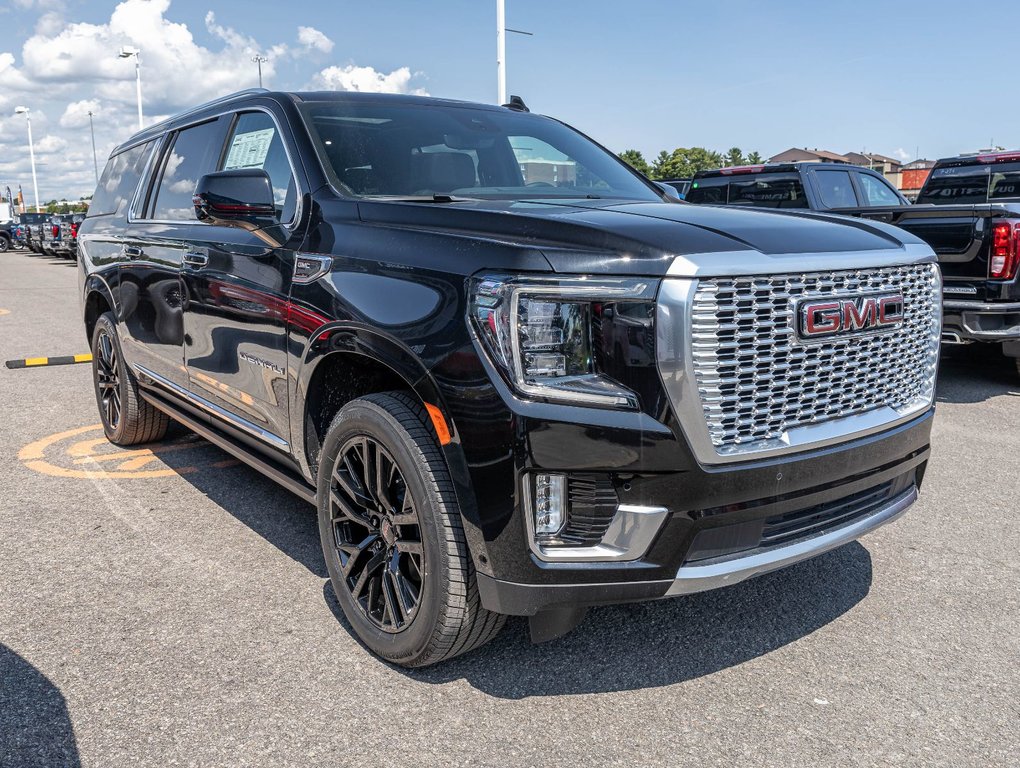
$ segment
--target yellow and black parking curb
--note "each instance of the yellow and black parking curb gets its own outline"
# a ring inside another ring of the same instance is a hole
[[[14,360],[8,360],[5,364],[8,369],[16,369],[34,367],[61,365],[68,365],[80,363],[88,363],[92,361],[92,354],[77,354],[79,355],[48,357],[37,357]]]

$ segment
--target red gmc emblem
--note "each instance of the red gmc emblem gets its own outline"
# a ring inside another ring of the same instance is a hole
[[[851,333],[873,331],[901,324],[904,317],[904,300],[901,293],[893,294],[877,294],[854,297],[834,297],[830,299],[812,299],[799,302],[797,310],[798,333],[801,338],[813,339]]]

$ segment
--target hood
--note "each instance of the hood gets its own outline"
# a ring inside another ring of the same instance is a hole
[[[767,255],[845,253],[898,249],[909,243],[922,242],[907,233],[879,223],[831,215],[671,203],[592,200],[476,201],[444,204],[358,201],[362,221],[413,228],[540,250],[555,271],[562,273],[664,275],[676,256],[719,253],[721,259],[738,251],[759,252]]]

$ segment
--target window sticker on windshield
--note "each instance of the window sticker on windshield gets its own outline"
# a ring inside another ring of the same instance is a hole
[[[229,150],[223,170],[229,170],[247,168],[263,168],[272,141],[275,134],[275,128],[268,128],[235,135]]]

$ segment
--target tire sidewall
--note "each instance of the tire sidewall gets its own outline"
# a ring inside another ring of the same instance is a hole
[[[431,482],[422,476],[431,474],[427,461],[417,449],[411,437],[385,409],[374,403],[358,400],[346,405],[336,417],[326,437],[319,463],[317,490],[319,527],[325,561],[338,602],[358,635],[372,651],[389,660],[404,664],[412,663],[428,649],[447,597],[445,586],[450,578],[445,549],[440,547],[439,517],[442,500],[427,489]],[[360,434],[370,437],[385,447],[397,464],[418,511],[424,555],[424,570],[421,601],[416,616],[406,628],[396,633],[385,632],[371,623],[351,596],[339,568],[339,561],[335,550],[329,504],[331,478],[340,448],[350,439]]]
[[[105,313],[98,318],[93,334],[92,345],[92,361],[93,383],[96,400],[105,435],[112,442],[117,443],[122,437],[126,427],[125,406],[128,401],[127,387],[128,383],[124,358],[115,325],[111,313]],[[107,423],[98,384],[99,354],[99,339],[104,332],[109,335],[117,355],[117,369],[121,409],[117,427],[113,428]]]

